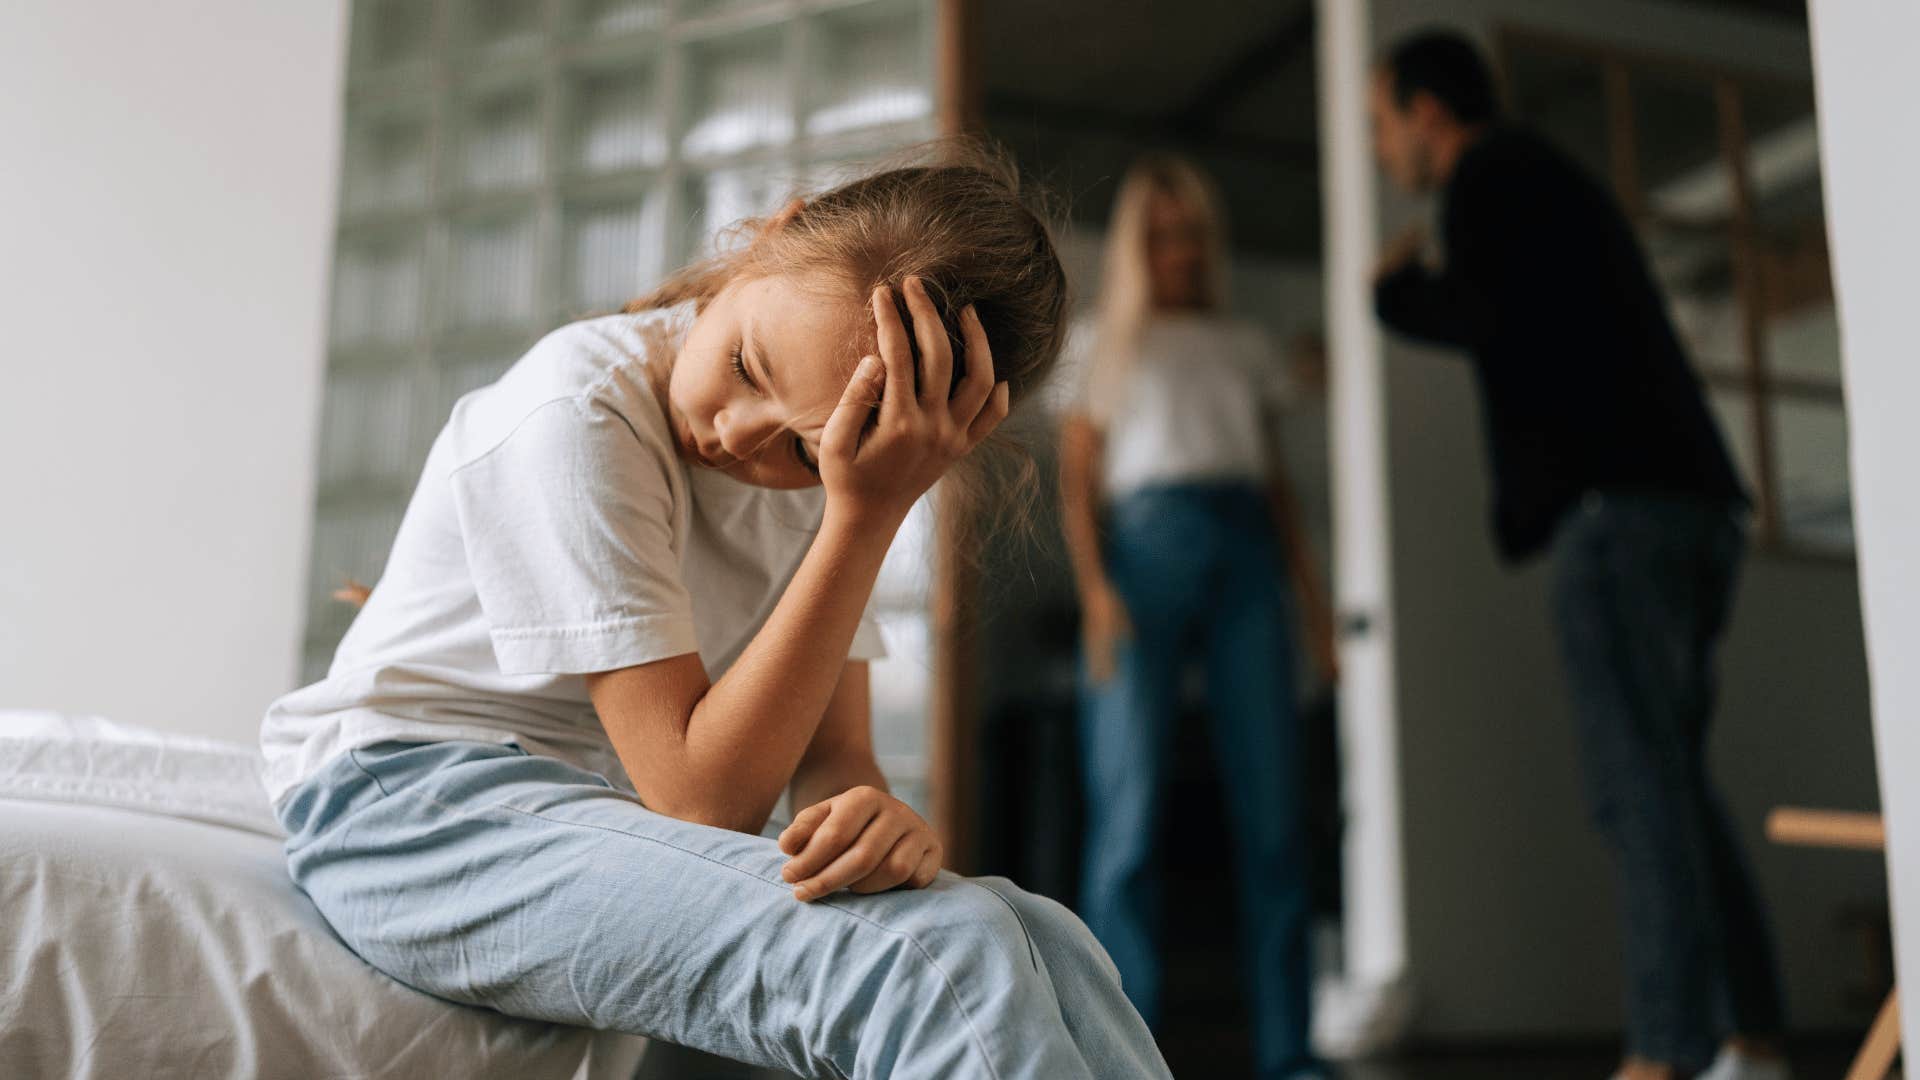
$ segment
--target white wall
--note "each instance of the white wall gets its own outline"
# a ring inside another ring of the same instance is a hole
[[[345,0],[40,3],[0,4],[0,220],[0,321],[7,343],[0,403],[0,707],[36,706],[97,713],[122,721],[252,741],[264,705],[295,679],[334,197],[345,27]]]
[[[1611,868],[1584,815],[1565,688],[1549,624],[1543,568],[1514,573],[1495,564],[1485,520],[1486,480],[1478,410],[1469,372],[1456,358],[1395,344],[1387,350],[1384,393],[1391,506],[1391,572],[1409,965],[1416,989],[1418,1034],[1437,1039],[1520,1038],[1617,1029],[1621,991]],[[1860,1022],[1843,1000],[1861,962],[1838,920],[1846,905],[1873,903],[1882,888],[1872,860],[1845,860],[1767,846],[1759,833],[1765,809],[1782,802],[1871,807],[1875,801],[1858,602],[1851,565],[1789,561],[1761,554],[1749,563],[1723,659],[1714,759],[1771,903],[1796,1026],[1831,1029]],[[1805,74],[1807,39],[1785,24],[1739,21],[1708,8],[1618,0],[1602,5],[1563,0],[1457,0],[1445,6],[1445,21],[1487,38],[1504,21],[1666,54],[1679,52],[1752,68]],[[1372,33],[1376,47],[1440,18],[1425,0],[1374,0]],[[1387,196],[1374,206],[1389,236],[1416,211],[1407,201]],[[1365,290],[1351,275],[1329,287]]]
[[[1897,964],[1907,987],[1920,978],[1920,788],[1920,669],[1912,662],[1920,646],[1920,499],[1912,467],[1920,457],[1920,429],[1913,421],[1920,400],[1920,364],[1913,319],[1914,253],[1920,249],[1920,216],[1913,199],[1920,186],[1920,131],[1910,122],[1887,123],[1890,109],[1902,114],[1920,87],[1910,56],[1910,43],[1920,37],[1920,7],[1909,0],[1813,0],[1811,6],[1828,222],[1842,329],[1855,507],[1879,773],[1891,843],[1888,861],[1895,911]],[[1920,994],[1907,993],[1902,1004],[1909,1047],[1920,1032]]]

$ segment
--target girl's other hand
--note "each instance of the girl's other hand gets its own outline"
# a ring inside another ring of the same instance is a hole
[[[944,856],[942,845],[929,825],[904,803],[876,787],[860,786],[803,809],[777,839],[780,850],[792,857],[783,870],[784,879],[794,884],[794,898],[804,901],[816,900],[846,887],[856,893],[875,893],[898,887],[924,888],[934,880]]]
[[[936,308],[918,278],[907,278],[901,290],[913,322],[911,339],[899,316],[890,287],[876,288],[869,300],[877,328],[879,357],[864,357],[823,431],[819,467],[830,509],[899,523],[917,499],[956,461],[991,433],[1009,412],[1009,389],[1005,382],[995,383],[989,343],[972,305],[960,314],[967,370],[956,388],[952,382],[953,358],[949,340]],[[920,355],[917,373],[910,341],[918,344]]]
[[[1103,583],[1085,591],[1082,600],[1082,641],[1086,659],[1088,677],[1094,684],[1103,684],[1112,678],[1116,668],[1118,651],[1122,642],[1131,635],[1131,624],[1123,601],[1111,584]]]

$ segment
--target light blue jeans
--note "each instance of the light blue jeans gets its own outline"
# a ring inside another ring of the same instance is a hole
[[[1163,882],[1157,856],[1182,674],[1196,660],[1204,667],[1219,779],[1230,829],[1259,1078],[1274,1080],[1319,1072],[1310,1048],[1310,897],[1308,891],[1302,739],[1294,696],[1291,606],[1264,493],[1249,483],[1155,486],[1116,500],[1105,520],[1105,567],[1127,610],[1134,633],[1119,651],[1114,678],[1096,686],[1083,677],[1081,721],[1083,767],[1088,794],[1081,911],[1118,966],[1130,997],[1150,1024],[1160,1020]]]
[[[1125,1078],[1170,1076],[1148,1031],[1122,993],[1113,965],[1083,925],[1062,906],[996,878],[966,879],[945,872],[927,889],[799,903],[778,874],[785,860],[771,839],[678,821],[652,812],[593,773],[506,744],[384,744],[342,755],[280,805],[291,875],[349,946],[375,967],[423,992],[517,1016],[644,1035],[812,1078]]]

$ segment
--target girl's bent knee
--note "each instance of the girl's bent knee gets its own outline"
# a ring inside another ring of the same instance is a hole
[[[992,967],[1014,976],[1039,969],[1037,956],[1023,913],[999,890],[975,880],[943,873],[933,885],[914,898],[915,911],[908,925],[899,926],[918,940],[941,966]]]
[[[1035,942],[1042,955],[1058,959],[1070,956],[1076,962],[1090,962],[1108,973],[1117,981],[1119,974],[1107,952],[1081,918],[1066,906],[1046,896],[1024,890],[1003,878],[975,879],[984,887],[996,893],[1016,911],[1029,935]]]

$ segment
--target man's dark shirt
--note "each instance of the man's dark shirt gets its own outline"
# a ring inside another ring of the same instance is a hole
[[[1438,273],[1415,261],[1377,283],[1375,308],[1386,325],[1415,338],[1471,351],[1493,474],[1493,523],[1498,548],[1508,561],[1523,559],[1547,545],[1562,515],[1587,491],[1638,491],[1682,494],[1741,503],[1747,499],[1630,226],[1610,196],[1559,151],[1529,132],[1495,128],[1465,151],[1444,191],[1441,224],[1446,264]]]

